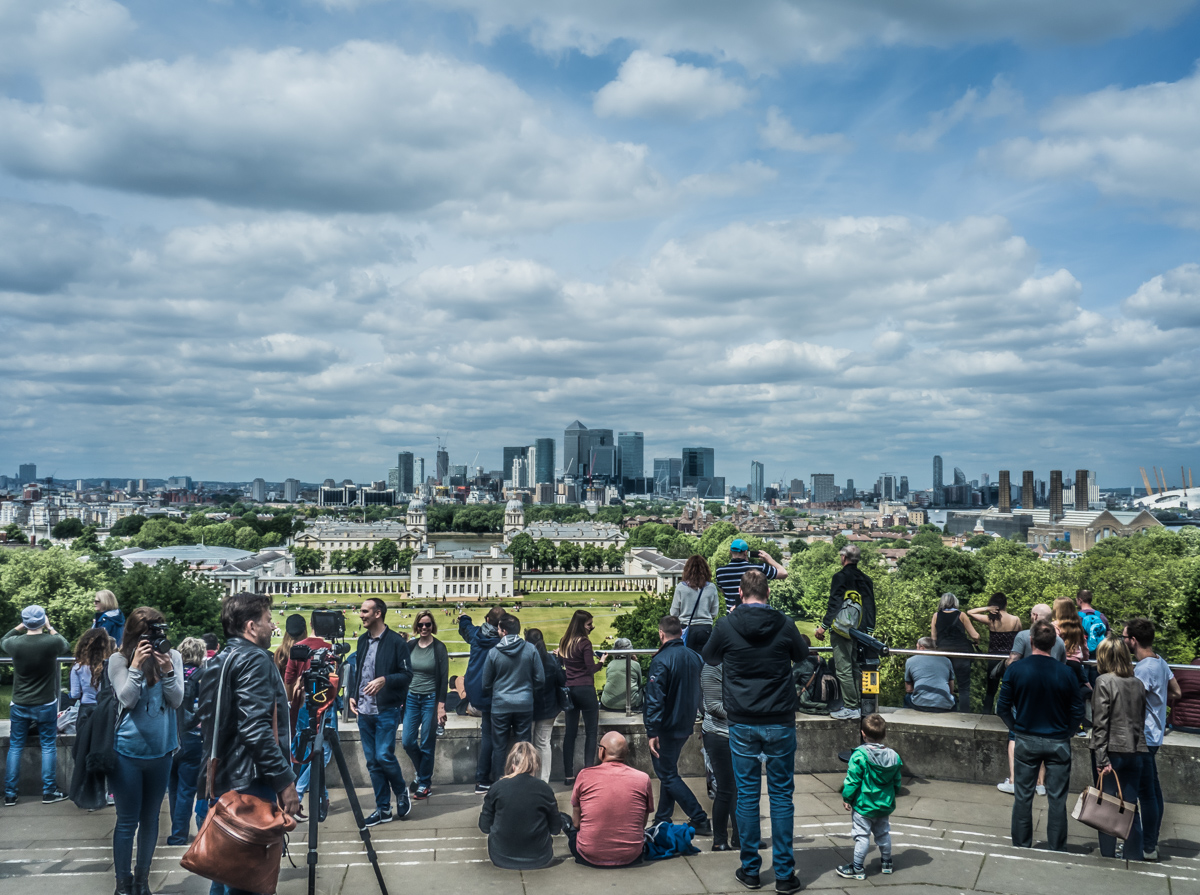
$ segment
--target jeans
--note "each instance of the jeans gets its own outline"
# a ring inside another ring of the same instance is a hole
[[[1147,753],[1141,753],[1142,765],[1138,795],[1139,808],[1141,815],[1144,851],[1156,851],[1164,808],[1164,801],[1157,771],[1156,754],[1160,747],[1149,745]]]
[[[987,672],[985,696],[983,707],[983,714],[995,714],[995,701],[1003,676],[1003,670],[996,674],[992,673],[998,665],[1002,664],[1003,660],[996,660],[987,662]]]
[[[1103,792],[1116,795],[1118,791],[1118,780],[1125,802],[1138,802],[1137,795],[1140,791],[1145,754],[1109,752],[1109,760],[1117,778],[1111,773],[1104,775]],[[1140,809],[1135,814],[1130,833],[1124,844],[1124,857],[1128,860],[1139,861],[1143,859],[1143,827]],[[1115,858],[1116,838],[1099,832],[1098,836],[1101,856]]]
[[[404,715],[402,737],[402,745],[414,768],[414,778],[417,785],[430,785],[434,768],[436,737],[437,694],[414,694],[410,693],[407,698]]]
[[[181,747],[172,759],[168,785],[168,794],[172,827],[166,845],[184,845],[188,843],[198,779],[203,757],[203,745],[199,736],[189,734],[181,737]]]
[[[375,715],[360,713],[357,721],[365,758],[375,795],[376,809],[387,812],[391,807],[391,794],[395,793],[398,809],[406,804],[409,797],[400,765],[395,755],[396,735],[401,716],[401,707],[397,706],[381,710]]]
[[[954,707],[943,708],[929,707],[917,705],[913,700],[913,694],[905,693],[903,700],[904,707],[922,712],[931,713],[944,713],[954,711]]]
[[[714,844],[729,843],[728,832],[730,811],[736,791],[732,759],[728,736],[706,731],[703,735],[703,741],[712,769],[715,786],[712,819]],[[735,842],[738,841],[736,825],[734,831]]]
[[[10,743],[6,761],[5,789],[7,796],[15,798],[18,794],[21,758],[31,722],[36,722],[42,753],[42,790],[44,795],[57,790],[56,775],[57,751],[56,747],[57,727],[57,701],[41,706],[23,706],[15,704],[10,705]]]
[[[531,742],[539,755],[541,765],[538,777],[544,782],[549,783],[551,774],[552,755],[551,746],[552,731],[557,716],[533,722]]]
[[[954,672],[958,690],[956,711],[964,713],[970,713],[970,700],[972,660],[968,659],[951,659],[951,664]]]
[[[114,873],[119,878],[132,876],[131,870],[135,833],[137,840],[137,870],[148,873],[159,833],[159,817],[171,770],[172,758],[170,754],[151,759],[132,758],[118,753],[115,768],[109,779],[115,801],[116,823],[113,834]]]
[[[852,835],[854,842],[853,867],[863,868],[865,859],[870,847],[870,840],[873,835],[883,861],[891,861],[892,851],[889,816],[870,818],[853,811],[852,816]]]
[[[829,640],[832,651],[834,670],[841,691],[844,707],[850,710],[858,709],[860,705],[860,694],[859,690],[860,678],[856,644],[848,638],[834,632],[830,634]]]
[[[658,806],[654,818],[655,823],[664,821],[671,822],[677,801],[690,819],[698,824],[707,819],[707,815],[694,794],[680,776],[678,770],[678,761],[680,754],[691,735],[682,736],[660,736],[658,744],[659,756],[651,756],[653,769],[660,782]]]
[[[505,708],[497,709],[494,705],[490,714],[492,732],[492,753],[493,757],[492,776],[493,782],[503,778],[509,749],[517,742],[530,742],[532,733],[532,706],[526,710],[517,710]]]
[[[772,834],[772,855],[776,880],[787,880],[794,871],[793,833],[794,813],[794,759],[796,748],[796,733],[794,725],[754,725],[730,724],[729,738],[737,791],[736,820],[740,843],[740,854],[743,872],[757,876],[762,863],[757,847],[761,840],[759,813],[761,786],[760,755],[764,757],[769,797]]]
[[[565,729],[563,745],[564,777],[570,778],[575,776],[575,750],[579,721],[582,714],[585,728],[585,741],[583,761],[583,767],[591,767],[597,763],[599,704],[594,687],[590,685],[569,687],[574,707],[565,713]]]
[[[1071,766],[1071,742],[1016,734],[1014,752],[1014,799],[1011,823],[1011,836],[1014,847],[1031,848],[1033,843],[1032,805],[1040,764],[1045,764],[1045,784],[1048,799],[1047,836],[1050,849],[1060,851],[1064,849],[1067,835],[1067,814],[1066,805]]]
[[[493,746],[490,708],[480,710],[481,726],[481,739],[479,751],[477,757],[476,784],[490,785],[493,781],[492,776]]]
[[[267,786],[261,783],[252,785],[246,789],[239,791],[251,795],[273,804],[277,802],[277,795]],[[221,884],[214,881],[210,885],[209,895],[259,895],[247,890]]]

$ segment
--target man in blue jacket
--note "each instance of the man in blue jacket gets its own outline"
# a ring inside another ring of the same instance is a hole
[[[479,711],[481,716],[481,740],[477,761],[475,794],[487,794],[493,779],[492,774],[493,752],[491,714],[491,694],[485,692],[483,674],[487,653],[501,641],[497,623],[504,614],[503,606],[495,606],[487,614],[481,626],[474,626],[469,615],[462,614],[458,620],[460,635],[470,648],[467,668],[463,676],[467,699],[471,707]]]
[[[357,641],[357,666],[347,688],[350,708],[357,716],[362,747],[375,794],[376,810],[365,821],[367,827],[390,822],[397,816],[404,820],[411,810],[412,802],[395,754],[396,736],[412,674],[408,647],[404,638],[383,623],[388,606],[381,598],[369,598],[362,603],[359,613],[365,631]],[[393,792],[397,798],[396,816],[392,813],[390,797]]]
[[[709,836],[713,834],[711,823],[696,797],[678,773],[678,760],[683,747],[693,733],[698,710],[702,701],[700,678],[703,662],[699,654],[683,645],[681,620],[668,614],[660,619],[658,634],[662,647],[652,660],[645,689],[645,726],[654,770],[660,781],[659,803],[654,822],[671,821],[676,802],[684,809],[697,835]]]

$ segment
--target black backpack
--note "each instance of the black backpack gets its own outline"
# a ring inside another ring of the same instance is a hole
[[[832,668],[823,658],[810,657],[806,662],[798,663],[793,670],[793,678],[796,684],[798,700],[797,707],[799,711],[808,714],[829,714],[841,700],[840,689]]]

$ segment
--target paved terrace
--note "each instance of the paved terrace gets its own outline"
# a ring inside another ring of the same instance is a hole
[[[1160,848],[1167,856],[1161,864],[1131,864],[1099,857],[1094,832],[1072,822],[1067,853],[1013,848],[1008,839],[1011,798],[988,785],[909,778],[892,821],[896,873],[882,877],[876,849],[868,857],[866,881],[842,880],[833,870],[852,856],[849,822],[840,799],[841,773],[811,773],[795,776],[797,874],[807,889],[833,893],[882,887],[895,895],[966,892],[1041,895],[1048,892],[1183,895],[1200,892],[1200,806],[1168,804]],[[732,877],[738,863],[734,853],[708,852],[634,869],[605,871],[579,866],[569,857],[564,838],[556,837],[556,865],[540,871],[503,871],[491,866],[477,821],[482,798],[463,785],[437,786],[432,800],[415,804],[409,819],[374,828],[372,833],[390,893],[430,892],[439,895],[560,895],[564,892],[620,892],[632,895],[681,895],[744,892]],[[111,808],[88,814],[66,802],[44,807],[35,796],[0,812],[0,893],[106,895],[112,891],[111,836],[115,818]],[[367,895],[378,890],[344,799],[335,789],[330,817],[322,827],[318,890],[329,895]],[[181,870],[177,862],[184,848],[159,845],[150,882],[155,893],[206,893],[208,883]],[[284,863],[279,892],[283,895],[306,892],[306,825],[299,826],[292,843],[297,870]],[[1045,798],[1035,798],[1036,837],[1045,831]],[[561,783],[555,786],[562,809],[569,807],[569,791]],[[692,778],[688,782],[702,795],[703,780]],[[359,788],[359,798],[369,805],[369,791]],[[162,839],[169,825],[163,805]]]

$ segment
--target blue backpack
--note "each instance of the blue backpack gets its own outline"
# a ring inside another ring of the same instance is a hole
[[[1087,635],[1087,650],[1094,652],[1107,635],[1108,631],[1107,621],[1102,614],[1093,609],[1086,612],[1079,612],[1082,627]]]

